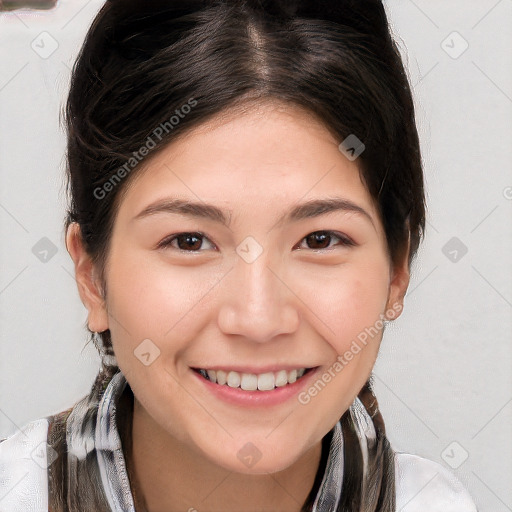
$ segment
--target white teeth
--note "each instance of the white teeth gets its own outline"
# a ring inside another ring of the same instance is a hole
[[[256,375],[252,374],[242,373],[240,387],[245,390],[256,390],[258,387],[258,378]]]
[[[227,382],[228,386],[235,388],[239,387],[241,382],[241,377],[239,373],[232,371],[230,371],[227,375]]]
[[[271,390],[275,388],[274,382],[275,380],[274,373],[270,372],[268,373],[260,374],[257,378],[257,386],[259,390]]]
[[[240,388],[247,391],[261,390],[262,391],[271,390],[277,387],[282,387],[287,384],[291,384],[303,376],[306,370],[305,368],[295,369],[290,371],[282,370],[275,372],[269,372],[257,375],[248,373],[241,373],[233,371],[228,372],[221,370],[199,370],[203,376],[212,382],[222,385],[226,384],[230,387],[235,388]]]
[[[287,371],[285,370],[281,370],[276,373],[275,384],[276,387],[281,387],[287,384],[288,382],[288,378]]]
[[[227,376],[226,372],[221,370],[216,370],[218,371],[213,371],[214,377],[213,375],[212,382],[216,382],[220,385],[223,385],[227,383]],[[216,373],[216,377],[215,379],[215,375]]]

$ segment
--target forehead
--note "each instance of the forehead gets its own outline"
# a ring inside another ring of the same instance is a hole
[[[246,109],[227,112],[217,116],[181,136],[162,149],[139,170],[125,192],[120,210],[139,211],[151,201],[170,195],[218,204],[221,208],[242,209],[249,203],[275,209],[284,204],[329,195],[344,196],[358,202],[376,215],[373,202],[362,182],[357,161],[350,161],[339,150],[340,141],[313,115],[301,108],[273,103],[267,103]]]

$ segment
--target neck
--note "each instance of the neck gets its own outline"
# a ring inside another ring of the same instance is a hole
[[[299,512],[309,509],[319,487],[328,450],[328,444],[322,451],[322,441],[314,446],[289,467],[276,473],[263,475],[249,475],[233,472],[219,466],[168,434],[155,423],[135,398],[133,404],[133,423],[128,433],[127,462],[132,490],[137,511],[152,512],[164,511],[169,512],[199,511],[216,512]]]

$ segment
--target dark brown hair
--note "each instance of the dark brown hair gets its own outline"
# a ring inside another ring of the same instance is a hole
[[[106,2],[92,23],[73,69],[65,115],[68,136],[67,167],[69,202],[65,228],[72,222],[78,222],[85,247],[95,264],[107,294],[104,273],[116,212],[131,180],[167,144],[206,121],[231,109],[248,109],[257,102],[272,100],[303,108],[325,125],[341,142],[353,134],[366,146],[358,159],[361,177],[376,205],[384,227],[391,263],[400,263],[410,241],[409,264],[413,261],[425,228],[425,204],[422,166],[411,91],[398,49],[391,34],[381,0],[111,0]],[[386,437],[376,400],[368,384],[361,391],[366,408],[370,408],[379,439],[368,464],[375,497],[362,496],[364,478],[361,452],[348,411],[341,417],[345,443],[345,470],[340,511],[395,511],[393,452]],[[98,395],[118,367],[105,365],[96,382]],[[100,334],[101,342],[97,348],[104,354],[113,353],[109,330]],[[139,163],[141,148],[151,146],[148,156]],[[312,508],[310,499],[304,509]]]

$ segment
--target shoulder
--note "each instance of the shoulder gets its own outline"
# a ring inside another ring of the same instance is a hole
[[[468,492],[454,474],[438,463],[412,454],[396,452],[395,457],[397,508],[400,512],[446,512],[478,512]]]
[[[42,418],[28,423],[9,437],[0,441],[0,510],[11,512],[44,512],[48,510],[47,446],[46,442],[49,423],[47,418]]]

